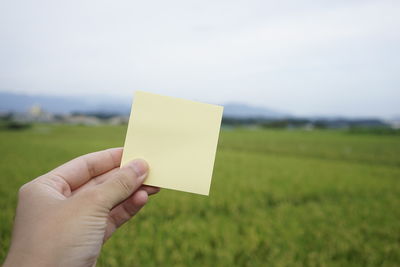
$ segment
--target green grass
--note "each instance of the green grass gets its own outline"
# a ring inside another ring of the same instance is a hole
[[[384,136],[360,134],[350,134],[338,131],[315,131],[311,132],[275,130],[234,130],[221,133],[210,196],[206,197],[187,193],[165,190],[154,196],[145,208],[132,221],[125,225],[105,244],[99,262],[99,266],[365,266],[400,266],[400,136]],[[18,188],[31,179],[78,155],[106,148],[123,145],[126,127],[38,126],[24,131],[0,131],[0,262],[4,259],[8,247]]]

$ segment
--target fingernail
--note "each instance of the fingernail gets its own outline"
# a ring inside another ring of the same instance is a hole
[[[133,160],[130,164],[134,170],[138,178],[140,178],[146,174],[148,170],[148,165],[145,160],[139,159]]]

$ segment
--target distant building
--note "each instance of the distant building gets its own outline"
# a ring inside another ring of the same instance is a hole
[[[93,116],[79,115],[67,115],[63,117],[63,122],[67,123],[68,124],[79,125],[96,126],[102,124],[101,120]]]
[[[107,120],[107,123],[111,125],[120,125],[127,124],[129,120],[129,117],[127,116],[115,116]]]
[[[44,112],[41,107],[40,105],[36,104],[32,106],[31,106],[28,111],[28,114],[33,117],[37,117],[41,116]]]
[[[390,120],[386,121],[387,125],[388,123],[392,129],[400,129],[400,119],[392,119],[394,120]]]
[[[40,105],[32,105],[34,106],[30,107],[26,113],[14,113],[12,116],[13,120],[21,122],[34,122],[51,123],[56,122],[55,116],[51,113],[47,112],[42,109]]]

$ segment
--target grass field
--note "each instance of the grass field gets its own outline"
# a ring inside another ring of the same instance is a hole
[[[221,133],[210,196],[207,197],[164,189],[130,222],[122,227],[104,246],[98,266],[400,266],[400,136],[390,136],[360,135],[337,131],[233,130]],[[54,126],[38,125],[31,129],[22,131],[0,131],[0,263],[4,259],[9,243],[17,191],[22,184],[74,157],[92,151],[123,145],[126,126],[89,127],[77,126]]]

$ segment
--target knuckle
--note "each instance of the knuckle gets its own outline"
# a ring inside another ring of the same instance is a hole
[[[116,180],[115,178],[115,183],[117,183],[117,184],[125,194],[127,196],[131,194],[132,189],[134,186],[132,182],[130,181],[134,180],[130,177],[128,176],[119,176]]]
[[[27,183],[23,185],[19,188],[18,195],[20,198],[24,198],[26,196],[31,194],[32,190],[32,185],[31,183]]]
[[[115,174],[116,179],[121,179],[126,180],[131,178],[133,174],[131,173],[129,169],[120,169],[120,171],[116,173],[116,176]]]

